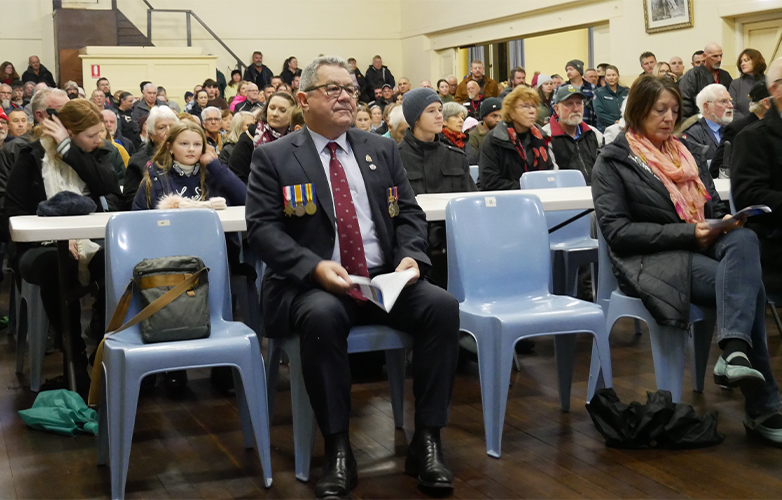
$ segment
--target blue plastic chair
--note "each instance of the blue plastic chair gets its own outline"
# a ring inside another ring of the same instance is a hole
[[[610,354],[604,316],[598,305],[569,297],[549,294],[550,264],[550,249],[545,216],[539,198],[522,192],[508,192],[493,196],[468,196],[452,199],[446,209],[449,291],[459,300],[461,329],[475,336],[477,345],[487,453],[498,458],[501,453],[501,440],[515,343],[522,338],[545,335],[555,335],[556,360],[559,378],[560,405],[563,411],[569,411],[576,332],[591,333],[605,369],[606,386],[612,386]]]
[[[643,304],[640,298],[627,296],[619,290],[609,257],[607,244],[598,228],[599,254],[598,304],[605,310],[606,328],[609,334],[618,319],[628,317],[643,321],[647,324],[650,334],[657,389],[670,391],[674,402],[679,403],[681,399],[688,333],[679,329],[658,324]],[[690,320],[691,328],[689,334],[693,360],[691,364],[693,391],[702,392],[708,359],[716,318],[716,310],[690,305]],[[593,349],[590,377],[590,393],[600,384],[600,361],[597,356],[597,352]]]
[[[549,234],[550,247],[552,256],[553,268],[554,293],[575,296],[577,287],[578,269],[585,264],[593,264],[597,262],[597,241],[590,236],[590,216],[586,215]],[[520,180],[521,189],[536,189],[578,187],[585,187],[586,183],[582,173],[577,170],[559,170],[555,171],[547,171],[527,172],[523,174]],[[582,213],[584,210],[565,210],[545,212],[548,230]]]
[[[479,176],[479,166],[477,165],[471,165],[470,168],[470,174],[472,178],[473,181],[477,184]]]
[[[151,210],[116,214],[109,220],[106,230],[106,304],[109,320],[132,275],[133,266],[144,259],[180,255],[198,255],[209,269],[209,300],[211,333],[208,338],[194,340],[148,344],[143,343],[137,325],[108,338],[104,346],[103,373],[98,442],[98,465],[109,464],[111,469],[112,498],[123,498],[126,481],[140,382],[146,375],[167,371],[216,366],[232,366],[245,445],[258,451],[267,488],[272,482],[264,364],[257,335],[243,323],[232,321],[228,265],[223,231],[218,215],[213,210]],[[141,308],[135,293],[126,319],[133,317]]]
[[[282,338],[269,338],[267,342],[268,372],[267,377],[269,401],[269,414],[273,415],[279,366],[283,350],[288,355],[289,361],[296,478],[305,482],[309,479],[311,456],[315,437],[316,423],[315,418],[304,383],[301,367],[300,344],[298,334]],[[371,326],[358,326],[351,329],[348,338],[348,353],[372,352],[384,350],[386,354],[386,362],[390,387],[394,420],[396,428],[402,428],[404,423],[404,391],[406,360],[406,350],[412,348],[413,341],[410,335],[386,326],[373,325]]]

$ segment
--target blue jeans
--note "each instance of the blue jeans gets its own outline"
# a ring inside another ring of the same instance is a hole
[[[748,357],[753,367],[764,375],[766,383],[762,391],[745,394],[745,409],[750,418],[782,409],[778,386],[771,369],[766,337],[765,318],[766,296],[761,277],[758,239],[754,232],[744,227],[719,237],[707,251],[693,254],[691,274],[691,303],[701,306],[717,308],[718,341],[736,338],[746,341],[751,347]]]

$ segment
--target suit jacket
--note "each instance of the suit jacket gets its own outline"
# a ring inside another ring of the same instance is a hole
[[[719,169],[724,167],[730,169],[730,159],[728,158],[729,162],[725,163],[725,146],[728,141],[732,144],[737,134],[746,127],[760,120],[754,113],[749,113],[747,116],[739,119],[734,119],[729,125],[725,127],[721,140],[720,145],[718,146],[709,168],[710,173],[713,178],[719,178]]]
[[[713,159],[719,144],[713,132],[710,128],[704,117],[685,129],[680,139],[690,151],[694,157],[703,156],[704,161]],[[724,135],[724,126],[722,133]]]
[[[263,305],[267,335],[271,337],[281,337],[291,332],[290,305],[296,296],[318,285],[309,277],[319,262],[331,259],[335,243],[336,233],[333,201],[325,171],[307,127],[299,131],[257,148],[253,153],[247,194],[246,209],[249,243],[267,265],[263,283]],[[417,261],[423,277],[431,265],[427,253],[427,225],[424,213],[418,205],[402,164],[396,143],[392,140],[351,128],[346,134],[364,179],[374,224],[387,270],[392,272],[405,256]],[[318,208],[315,214],[300,217],[284,215],[283,188],[288,185],[313,183]],[[390,217],[388,209],[387,188],[398,187],[399,216]]]

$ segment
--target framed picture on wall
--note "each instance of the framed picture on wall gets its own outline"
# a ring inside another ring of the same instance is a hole
[[[643,0],[646,33],[654,33],[685,28],[693,27],[693,11],[692,0]]]

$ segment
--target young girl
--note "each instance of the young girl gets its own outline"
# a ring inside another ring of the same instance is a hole
[[[357,110],[355,120],[355,126],[357,129],[369,132],[371,128],[372,123],[371,114],[368,108],[364,106],[360,106]]]
[[[227,205],[232,206],[244,205],[246,196],[246,186],[228,169],[220,163],[214,151],[207,148],[205,135],[201,128],[191,122],[183,121],[172,126],[164,143],[157,150],[139,187],[133,206],[133,210],[140,210],[157,208],[160,201],[164,196],[174,194],[182,197],[200,201],[204,201],[217,196],[225,198]]]

